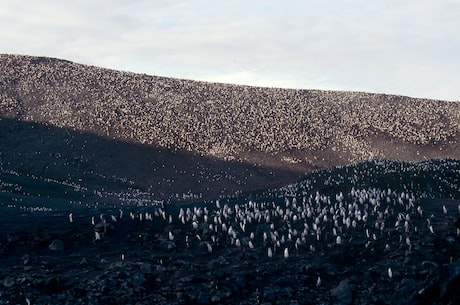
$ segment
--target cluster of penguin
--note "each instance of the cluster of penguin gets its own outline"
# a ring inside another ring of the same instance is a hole
[[[102,214],[91,218],[95,241],[103,239],[108,230],[116,229],[117,225],[124,221],[135,221],[138,225],[156,223],[160,229],[158,233],[163,240],[175,244],[175,248],[187,248],[200,247],[203,252],[212,253],[223,247],[232,247],[246,251],[254,251],[269,258],[278,256],[286,258],[304,253],[313,253],[334,247],[341,247],[348,244],[360,244],[367,249],[374,251],[387,251],[394,247],[412,248],[416,234],[436,234],[436,223],[433,215],[426,215],[414,194],[373,188],[369,189],[352,189],[347,194],[339,193],[334,196],[328,196],[316,192],[302,198],[285,198],[269,201],[249,201],[236,203],[216,201],[209,204],[190,206],[159,205],[148,211],[126,211],[119,209],[116,215]],[[447,214],[453,212],[442,206],[442,213]],[[69,221],[73,223],[73,216],[69,213]],[[460,229],[455,233],[460,237]],[[460,213],[459,205],[456,213]]]

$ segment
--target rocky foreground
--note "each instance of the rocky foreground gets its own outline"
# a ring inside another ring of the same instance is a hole
[[[457,290],[460,284],[460,212],[459,163],[454,160],[437,160],[416,165],[378,161],[313,174],[297,184],[253,195],[237,201],[221,200],[186,205],[157,203],[146,206],[57,210],[27,212],[5,207],[0,229],[0,304],[169,304],[457,304],[460,300]],[[425,174],[434,178],[419,184],[415,177]],[[356,173],[339,183],[337,178],[345,172]],[[356,187],[349,187],[348,181],[353,181]]]

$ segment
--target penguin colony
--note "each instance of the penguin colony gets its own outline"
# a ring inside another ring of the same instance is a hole
[[[374,188],[364,189],[352,189],[347,194],[339,193],[334,196],[328,196],[316,192],[302,198],[286,198],[282,201],[261,202],[251,201],[235,204],[223,203],[218,200],[207,206],[196,206],[178,207],[171,205],[158,206],[149,211],[129,211],[123,217],[123,209],[119,210],[117,215],[101,214],[97,223],[94,216],[91,220],[94,231],[94,241],[99,242],[122,221],[128,221],[147,226],[151,223],[160,224],[160,239],[171,244],[170,249],[199,247],[203,253],[211,254],[223,247],[233,247],[242,251],[254,251],[269,258],[278,257],[287,259],[307,253],[314,255],[335,247],[343,247],[349,244],[360,245],[372,253],[377,253],[400,247],[410,250],[416,245],[419,238],[426,234],[436,234],[436,218],[432,215],[427,215],[419,203],[419,199],[409,192],[396,192],[390,189],[382,190]],[[457,211],[450,211],[443,205],[441,215],[448,217],[460,214],[460,205]],[[392,278],[391,267],[387,275]],[[147,239],[142,238],[142,243],[148,243]],[[74,222],[74,215],[68,217]],[[460,236],[460,230],[455,233]]]
[[[0,84],[20,83],[14,89],[1,91],[4,113],[20,113],[25,119],[46,122],[56,126],[88,131],[145,144],[157,144],[165,148],[189,151],[228,160],[240,159],[248,149],[268,153],[296,150],[324,149],[330,144],[336,152],[349,153],[349,162],[385,156],[385,152],[363,140],[382,135],[412,145],[440,145],[439,149],[456,145],[458,137],[460,106],[456,103],[356,92],[343,92],[252,87],[209,83],[158,77],[116,71],[76,64],[71,62],[46,58],[12,55],[1,55]],[[36,100],[42,101],[39,108],[31,102]],[[339,119],[341,128],[336,128]],[[28,96],[21,99],[16,96]]]

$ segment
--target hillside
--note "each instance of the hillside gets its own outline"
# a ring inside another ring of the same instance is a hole
[[[98,175],[125,179],[145,189],[163,188],[153,176],[158,176],[157,170],[185,162],[186,166],[165,179],[180,193],[186,193],[195,187],[198,194],[213,188],[214,194],[229,189],[235,191],[293,182],[306,172],[374,158],[416,161],[442,157],[460,159],[460,103],[370,93],[266,88],[201,82],[144,75],[98,68],[50,58],[12,55],[0,55],[0,114],[3,126],[17,126],[1,132],[2,152],[0,161],[5,169],[62,178],[83,179],[81,164],[57,174],[48,169],[71,160],[85,163],[86,168]],[[178,183],[179,177],[188,180],[202,181],[202,185]],[[162,151],[172,157],[165,161],[154,151]],[[142,151],[131,158],[129,151]],[[213,173],[209,168],[218,168],[223,172]],[[213,175],[222,176],[217,185]],[[34,155],[34,148],[46,153]],[[163,170],[162,175],[170,175],[171,171]],[[202,179],[193,178],[199,172]],[[91,144],[104,142],[104,150],[101,145]],[[27,128],[37,128],[28,133]]]
[[[0,304],[151,304],[233,304],[459,304],[460,277],[460,103],[367,93],[265,88],[216,84],[143,75],[98,68],[50,58],[9,55],[0,56]]]

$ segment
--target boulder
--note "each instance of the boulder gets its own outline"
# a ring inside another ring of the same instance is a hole
[[[53,251],[60,251],[64,250],[64,244],[61,240],[57,239],[56,239],[52,241],[48,248]]]
[[[353,298],[353,286],[350,284],[348,279],[347,279],[340,281],[339,285],[334,288],[330,290],[331,296],[335,298],[336,300],[335,304],[345,305],[352,304]]]

